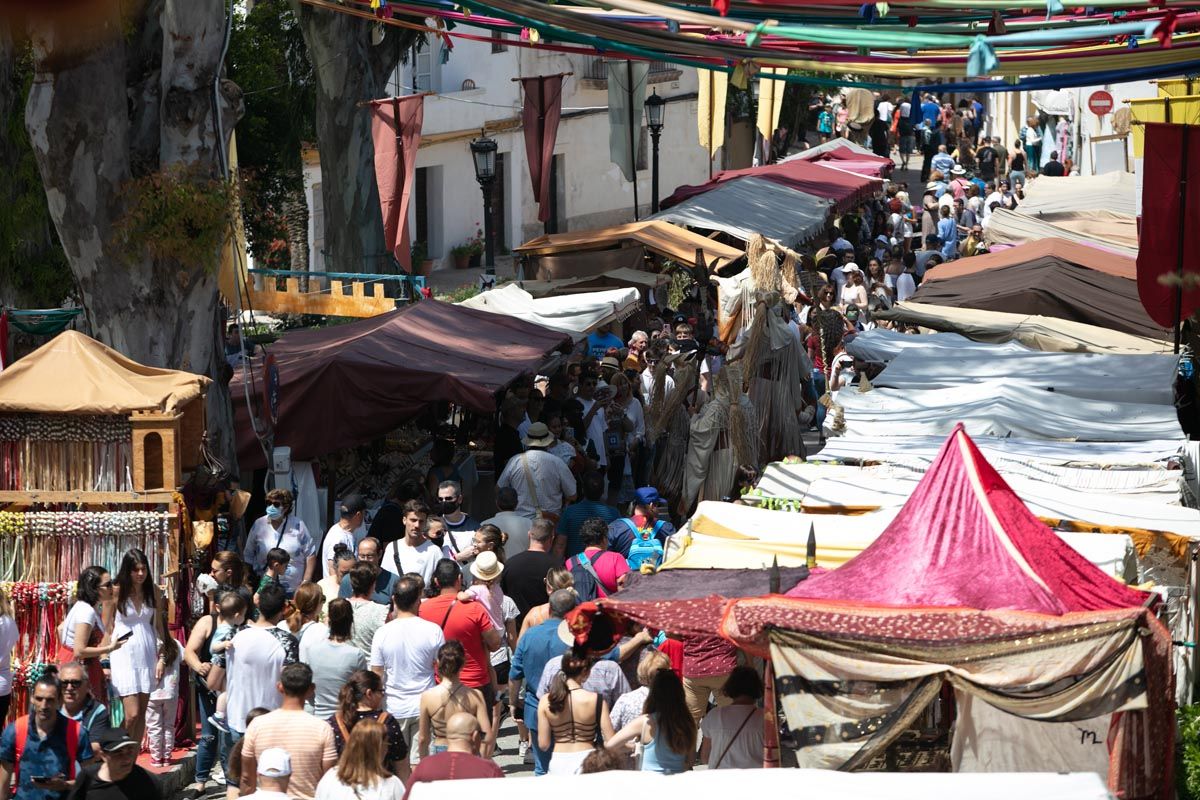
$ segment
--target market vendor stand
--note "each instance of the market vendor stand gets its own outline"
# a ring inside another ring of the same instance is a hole
[[[198,464],[205,430],[205,396],[210,380],[190,373],[146,367],[77,332],[67,331],[0,373],[0,581],[0,589],[9,594],[20,635],[13,657],[14,678],[12,716],[20,716],[26,707],[28,686],[58,659],[59,628],[73,600],[77,576],[84,567],[97,563],[115,575],[125,552],[135,546],[147,554],[166,604],[169,631],[183,642],[188,621],[183,565],[189,548],[187,513],[177,492],[185,472]],[[192,739],[190,681],[181,680],[181,743]],[[103,686],[92,688],[105,701]]]

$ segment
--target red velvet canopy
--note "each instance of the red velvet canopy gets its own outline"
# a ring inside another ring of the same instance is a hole
[[[1085,559],[1036,518],[984,457],[959,423],[901,511],[875,542],[840,568],[802,581],[786,594],[790,597],[844,601],[881,606],[960,607],[984,610],[1018,610],[1060,615],[1068,612],[1126,608],[1142,605],[1148,596],[1113,579]]]

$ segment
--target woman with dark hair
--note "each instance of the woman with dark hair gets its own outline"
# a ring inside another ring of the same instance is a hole
[[[688,709],[681,679],[671,670],[659,670],[653,677],[642,714],[605,742],[605,748],[614,748],[636,739],[642,744],[641,770],[666,774],[673,774],[690,770],[694,762],[697,726]]]
[[[75,602],[69,611],[60,630],[58,660],[60,664],[75,660],[86,665],[90,684],[95,692],[104,695],[106,686],[101,659],[121,647],[124,643],[112,639],[106,634],[112,623],[114,584],[108,571],[99,566],[89,566],[82,571],[78,577]]]
[[[115,618],[112,634],[115,639],[127,638],[125,645],[110,656],[111,678],[117,694],[121,697],[125,715],[124,727],[131,738],[140,744],[144,731],[146,710],[150,693],[167,668],[159,657],[156,630],[157,594],[146,555],[135,547],[125,554],[115,580],[117,590]]]
[[[592,660],[585,655],[572,650],[563,655],[561,672],[555,675],[546,694],[540,699],[538,707],[538,747],[552,753],[548,774],[578,774],[583,762],[599,743],[614,736],[607,702],[600,694],[582,688],[591,673]]]
[[[418,735],[418,752],[421,757],[446,751],[448,744],[446,737],[446,723],[454,714],[462,712],[474,716],[479,722],[482,730],[486,731],[491,728],[485,699],[479,690],[462,684],[459,677],[466,660],[464,646],[457,639],[442,644],[437,653],[436,673],[439,679],[438,685],[422,693],[420,700],[420,711]]]
[[[386,746],[380,754],[379,766],[404,780],[408,777],[410,769],[408,755],[408,745],[404,739],[400,722],[383,709],[385,695],[382,678],[377,674],[366,669],[360,669],[351,674],[340,691],[338,711],[327,720],[333,729],[336,750],[341,758],[347,742],[351,740],[356,727],[361,721],[371,720],[384,726]]]
[[[328,609],[328,638],[301,644],[300,660],[312,667],[315,692],[312,707],[313,712],[319,719],[328,719],[337,710],[341,689],[352,674],[367,667],[367,659],[360,649],[351,642],[353,626],[353,608],[348,600],[340,598],[330,602]]]
[[[702,741],[699,760],[706,763],[709,769],[760,768],[763,763],[763,719],[764,711],[757,706],[764,693],[764,684],[756,670],[747,666],[738,666],[732,670],[721,689],[721,693],[730,700],[731,704],[714,708],[705,715],[701,723]]]

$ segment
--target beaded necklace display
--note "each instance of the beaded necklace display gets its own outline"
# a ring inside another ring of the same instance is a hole
[[[63,583],[74,580],[82,569],[95,563],[115,573],[124,554],[135,547],[147,554],[153,574],[164,575],[168,568],[168,553],[172,513],[157,511],[0,511],[0,581],[56,580]]]
[[[89,491],[126,491],[132,489],[132,430],[128,417],[119,416],[27,415],[0,415],[0,490]]]

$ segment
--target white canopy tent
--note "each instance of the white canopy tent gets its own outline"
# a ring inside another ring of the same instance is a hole
[[[1049,218],[1052,223],[1054,214],[1087,211],[1104,211],[1128,217],[1137,217],[1136,199],[1139,191],[1134,174],[1126,172],[1113,172],[1090,176],[1053,177],[1042,176],[1031,179],[1025,186],[1024,196],[1017,209],[1022,215]]]
[[[640,303],[639,291],[634,288],[629,288],[536,298],[515,283],[511,283],[479,294],[460,303],[465,306],[503,315],[514,316],[556,330],[565,331],[578,341],[601,325],[622,319],[635,311]]]
[[[900,354],[911,350],[935,352],[939,354],[954,355],[977,353],[988,355],[999,353],[1022,353],[1037,352],[1016,341],[1000,343],[978,342],[956,333],[937,333],[918,335],[904,334],[888,328],[876,328],[847,337],[844,348],[853,356],[872,362],[889,362]]]
[[[721,183],[714,188],[671,207],[648,219],[658,219],[684,226],[725,232],[743,241],[748,241],[755,233],[786,247],[794,248],[824,231],[831,206],[830,201],[761,178],[741,177]]]
[[[533,780],[522,780],[519,792],[523,800],[609,800],[613,798],[677,796],[697,800],[723,800],[743,796],[776,797],[794,796],[802,786],[804,796],[836,798],[840,800],[953,800],[968,797],[972,800],[1012,800],[1019,797],[1040,800],[1107,800],[1111,797],[1101,777],[1094,773],[882,773],[780,768],[743,770],[696,770],[668,776],[649,772],[621,770],[584,775],[546,775]],[[503,794],[515,792],[511,777],[454,781],[453,792],[465,796]],[[442,800],[446,792],[446,783],[414,783],[408,796],[409,800]]]
[[[840,148],[844,148],[861,155],[876,156],[870,149],[855,143],[844,137],[837,137],[823,143],[813,146],[779,159],[778,164],[798,160],[811,160],[824,153]]]
[[[1079,353],[1011,352],[994,345],[992,351],[971,350],[957,353],[948,349],[909,349],[897,355],[872,383],[875,387],[909,391],[956,388],[977,384],[982,381],[1003,379],[1010,386],[1078,398],[1134,403],[1172,405],[1174,401],[1174,380],[1179,358],[1173,355],[1128,355]]]
[[[1076,398],[1018,386],[1006,379],[995,379],[945,389],[917,390],[876,389],[861,393],[855,385],[839,391],[825,420],[826,433],[868,436],[908,436],[949,435],[960,421],[972,437],[1012,437],[1109,442],[1130,442],[1183,437],[1174,406],[1120,402]]]

